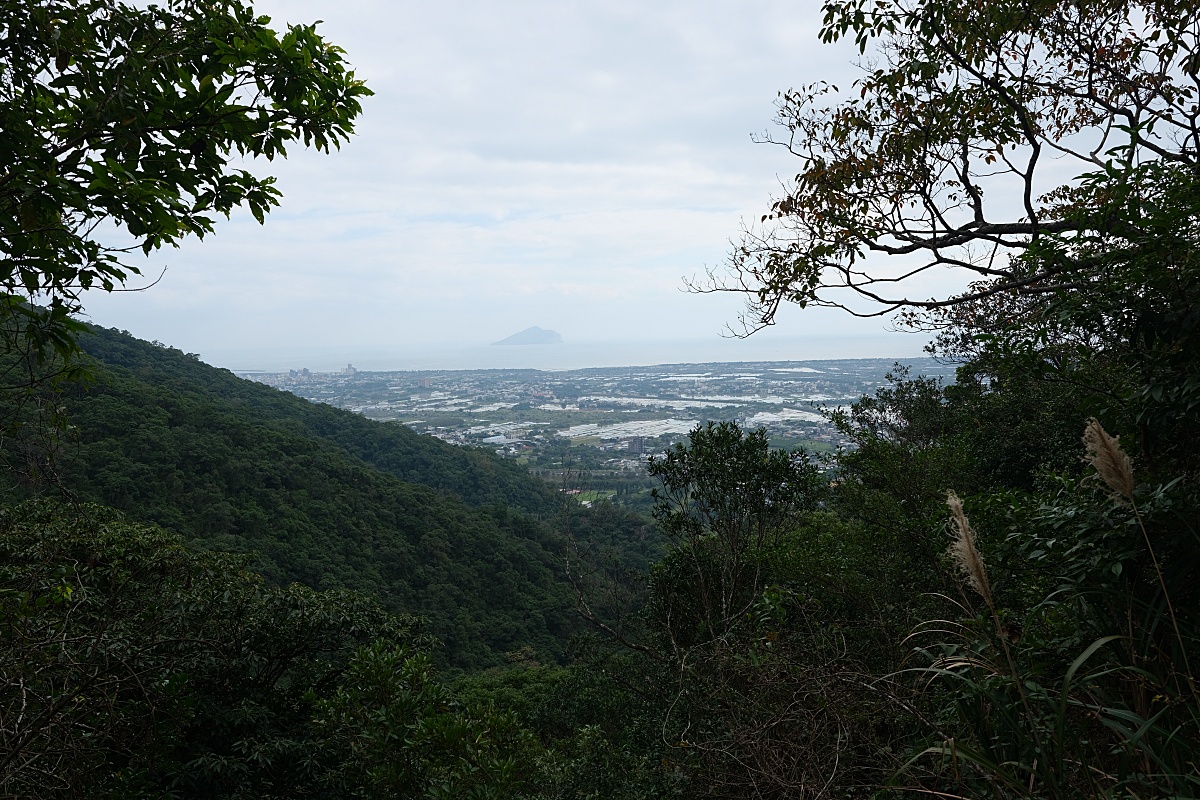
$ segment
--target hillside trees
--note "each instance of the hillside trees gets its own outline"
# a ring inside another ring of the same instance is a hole
[[[381,423],[244,380],[175,351],[110,330],[92,329],[79,340],[97,376],[88,387],[69,387],[55,398],[75,427],[58,460],[60,485],[79,499],[115,508],[137,522],[159,525],[185,537],[192,548],[254,554],[249,566],[272,583],[355,590],[376,596],[386,608],[426,616],[429,631],[443,640],[436,661],[459,668],[478,669],[505,663],[503,653],[531,646],[543,661],[561,660],[570,634],[581,627],[572,612],[569,588],[559,580],[560,542],[539,519],[557,512],[562,502],[553,489],[492,454],[452,447],[400,425]],[[577,531],[586,542],[623,528],[627,520],[619,517],[598,527],[602,516],[577,510],[590,527]]]
[[[133,524],[111,510],[38,501],[0,514],[0,790],[6,796],[40,798],[176,796],[202,798],[527,796],[544,752],[512,715],[484,699],[464,702],[433,674],[430,653],[433,642],[414,618],[389,614],[372,598],[345,591],[318,592],[303,586],[272,587],[246,569],[238,556],[190,552],[178,537],[155,527]]]
[[[739,627],[764,588],[765,554],[779,545],[780,538],[794,527],[797,517],[816,508],[823,486],[819,469],[801,452],[771,451],[764,428],[744,433],[735,422],[710,423],[693,429],[686,441],[667,450],[662,456],[650,458],[648,472],[660,481],[662,488],[654,490],[654,517],[672,542],[671,554],[658,566],[657,582],[668,584],[655,594],[664,607],[660,612],[663,633],[672,650],[686,649],[699,643],[718,640]]]
[[[391,618],[370,600],[345,593],[320,594],[302,587],[268,588],[231,556],[190,554],[178,538],[157,529],[129,524],[114,512],[41,501],[0,514],[0,639],[0,735],[3,741],[0,773],[4,794],[35,797],[136,796],[169,786],[221,796],[236,785],[269,793],[302,786],[321,765],[302,766],[312,708],[304,693],[334,679],[356,647],[381,635],[420,644],[410,621]]]
[[[881,560],[908,567],[891,570],[890,608],[879,616],[880,629],[899,639],[919,617],[906,666],[920,670],[909,722],[928,737],[891,781],[898,790],[971,797],[1191,796],[1200,741],[1200,697],[1196,695],[1198,527],[1197,246],[1200,242],[1197,180],[1200,175],[1200,13],[1193,2],[876,2],[832,0],[824,4],[823,40],[851,39],[866,54],[865,73],[845,95],[823,83],[788,92],[779,101],[784,145],[801,160],[797,176],[732,255],[730,278],[707,288],[747,293],[747,328],[771,324],[785,304],[836,306],[858,315],[893,315],[915,327],[937,331],[933,351],[963,363],[955,387],[902,379],[841,418],[859,448],[843,456],[833,504],[851,531],[862,529]],[[1080,466],[1082,430],[1110,429],[1133,462],[1133,481],[1119,488]],[[944,555],[947,511],[939,505],[951,488],[961,491],[972,523],[958,511],[956,556]],[[948,570],[970,550],[979,556],[970,580],[953,580]],[[961,282],[934,291],[930,275],[946,267]],[[866,559],[850,572],[880,575]],[[930,590],[945,593],[936,603],[917,599]]]
[[[650,471],[660,482],[654,514],[670,541],[666,556],[651,570],[648,597],[639,615],[641,629],[624,619],[618,633],[631,648],[630,660],[617,660],[603,666],[649,699],[649,707],[659,714],[665,765],[679,765],[695,793],[715,797],[807,797],[826,791],[845,793],[882,780],[887,773],[880,737],[894,717],[887,691],[864,691],[887,666],[872,654],[891,650],[869,625],[878,597],[861,572],[872,543],[826,509],[831,496],[825,471],[801,451],[770,450],[765,429],[747,431],[727,422],[696,427],[684,442],[651,460]]]

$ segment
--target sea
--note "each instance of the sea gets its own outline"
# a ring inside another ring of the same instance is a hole
[[[335,346],[295,348],[247,348],[234,350],[216,350],[199,354],[205,362],[240,373],[266,372],[274,373],[305,369],[315,372],[332,372],[351,366],[361,371],[528,369],[552,371],[610,367],[749,362],[769,362],[882,358],[901,360],[922,357],[927,339],[921,335],[897,332],[874,336],[840,336],[795,338],[761,337],[665,341],[566,342],[546,345],[429,344],[376,347]]]

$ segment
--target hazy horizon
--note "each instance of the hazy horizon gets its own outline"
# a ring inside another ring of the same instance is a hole
[[[282,372],[307,368],[315,372],[333,372],[351,364],[360,371],[507,369],[563,370],[608,367],[614,368],[668,364],[779,361],[810,361],[852,359],[908,359],[924,357],[925,337],[900,333],[880,336],[850,336],[815,338],[686,339],[643,342],[612,340],[501,347],[489,344],[419,343],[391,347],[342,345],[282,347],[251,346],[198,353],[204,362],[236,372]]]
[[[782,148],[752,143],[751,136],[772,129],[778,92],[821,79],[848,86],[859,73],[853,44],[819,45],[820,10],[777,0],[748,4],[719,0],[562,4],[525,0],[501,4],[470,0],[438,5],[352,0],[333,5],[312,0],[256,0],[256,10],[282,23],[324,20],[318,30],[339,47],[376,95],[366,99],[357,132],[341,150],[327,156],[294,145],[287,160],[245,162],[252,172],[277,176],[283,204],[260,226],[244,211],[218,221],[214,235],[150,254],[130,289],[158,282],[145,292],[89,292],[84,303],[94,321],[243,366],[299,346],[331,349],[331,360],[363,359],[422,340],[468,339],[489,344],[533,324],[558,331],[569,343],[641,338],[654,341],[715,339],[727,324],[736,324],[744,296],[684,292],[684,279],[720,269],[743,224],[756,222],[799,163]],[[884,336],[885,322],[813,307],[781,309],[780,334],[797,338]],[[953,275],[939,273],[927,295],[944,294]]]

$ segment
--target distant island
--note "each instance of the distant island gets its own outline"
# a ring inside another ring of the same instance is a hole
[[[499,341],[493,343],[493,345],[529,345],[558,344],[562,343],[562,336],[554,331],[534,326]]]

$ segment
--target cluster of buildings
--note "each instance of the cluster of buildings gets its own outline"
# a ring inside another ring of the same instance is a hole
[[[362,372],[349,365],[335,372],[321,373],[303,369],[279,373],[242,373],[247,377],[316,401],[332,404],[381,421],[393,421],[457,445],[488,447],[503,455],[528,462],[532,471],[567,453],[593,470],[638,469],[648,455],[661,451],[704,421],[733,420],[747,428],[765,427],[778,446],[830,449],[847,444],[829,421],[827,412],[876,391],[896,364],[889,359],[672,365],[558,371],[490,370]],[[947,378],[953,369],[928,359],[913,359],[912,372]]]

